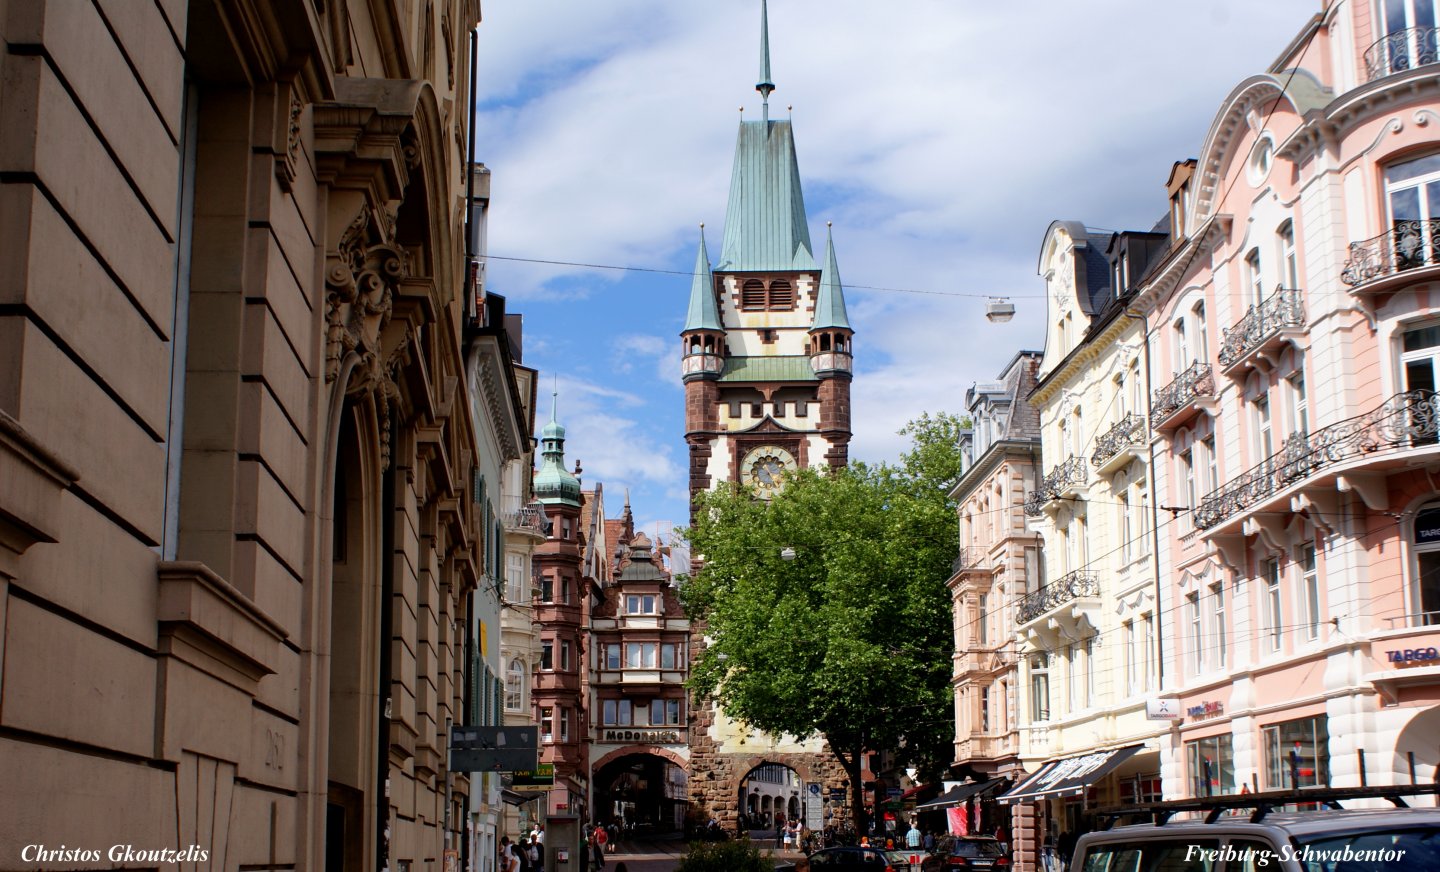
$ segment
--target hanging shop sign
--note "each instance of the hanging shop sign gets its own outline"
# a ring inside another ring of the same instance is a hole
[[[1175,698],[1153,698],[1146,701],[1146,714],[1147,720],[1179,720],[1182,716],[1180,702]]]

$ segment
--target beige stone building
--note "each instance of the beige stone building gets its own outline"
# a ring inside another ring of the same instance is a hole
[[[481,583],[497,537],[473,491],[477,423],[518,411],[471,405],[466,329],[492,327],[467,284],[465,178],[473,0],[156,2],[1,2],[0,173],[0,569],[0,851],[30,844],[206,849],[213,869],[440,869],[446,847],[465,852],[462,821],[474,785],[447,770],[445,723],[476,709],[464,654],[493,590]],[[496,423],[494,464],[520,456],[514,421]]]

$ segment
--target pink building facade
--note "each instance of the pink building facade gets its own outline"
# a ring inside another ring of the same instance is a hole
[[[1196,160],[1177,163],[1169,181],[1172,252],[1147,278],[1134,306],[1147,317],[1151,364],[1150,422],[1155,441],[1160,527],[1164,696],[1178,697],[1182,714],[1161,757],[1166,798],[1330,783],[1337,786],[1434,779],[1440,754],[1440,403],[1434,391],[1440,355],[1440,80],[1433,4],[1428,0],[1331,3],[1303,28],[1270,70],[1239,83],[1220,107]]]

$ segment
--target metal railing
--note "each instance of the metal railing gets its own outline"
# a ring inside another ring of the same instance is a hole
[[[527,530],[543,535],[548,535],[548,525],[541,504],[537,503],[521,504],[518,499],[507,499],[505,510],[502,515],[502,520],[505,527],[514,530],[518,529]]]
[[[1440,610],[1425,611],[1395,616],[1387,616],[1383,618],[1389,625],[1389,630],[1425,627],[1440,626]]]
[[[1370,239],[1349,243],[1349,257],[1342,268],[1341,282],[1353,287],[1375,279],[1411,269],[1440,263],[1440,219],[1396,221],[1390,230]]]
[[[1017,612],[1018,623],[1024,624],[1061,605],[1081,597],[1098,597],[1100,592],[1097,573],[1077,570],[1029,594],[1020,601]]]
[[[1194,512],[1195,527],[1208,529],[1266,500],[1285,488],[1328,466],[1389,449],[1436,443],[1440,432],[1440,396],[1428,389],[1397,394],[1375,409],[1311,433],[1296,433],[1287,439],[1280,450],[1204,498]]]
[[[1389,75],[1440,61],[1440,30],[1434,27],[1415,27],[1389,33],[1366,49],[1363,56],[1365,65],[1367,82]]]
[[[1145,435],[1145,420],[1135,413],[1129,413],[1097,439],[1095,451],[1091,455],[1091,464],[1097,467],[1101,466],[1127,447],[1137,447],[1143,444]]]
[[[960,548],[952,564],[952,575],[968,569],[978,567],[983,559],[983,549],[975,546],[968,546]]]
[[[1041,515],[1043,504],[1057,497],[1066,488],[1073,485],[1084,485],[1087,479],[1087,469],[1083,459],[1072,455],[1065,461],[1054,468],[1046,475],[1037,488],[1028,495],[1024,505],[1026,515],[1035,516]]]
[[[1303,327],[1305,322],[1304,306],[1300,290],[1279,288],[1274,294],[1260,303],[1250,306],[1243,318],[1231,328],[1224,329],[1222,344],[1218,354],[1218,360],[1222,367],[1227,367],[1243,358],[1284,328]]]
[[[1167,385],[1152,392],[1151,413],[1151,429],[1158,429],[1157,424],[1165,420],[1194,399],[1204,396],[1215,396],[1215,385],[1211,365],[1207,362],[1195,361]]]

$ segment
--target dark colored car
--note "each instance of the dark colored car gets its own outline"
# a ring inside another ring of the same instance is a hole
[[[882,872],[894,872],[883,851],[872,848],[843,846],[824,849],[816,852],[809,857],[809,867],[814,872]]]
[[[995,838],[966,836],[954,838],[943,856],[944,863],[938,868],[944,872],[974,872],[974,870],[985,870],[1008,869],[1010,865],[1009,858],[1004,846]]]

